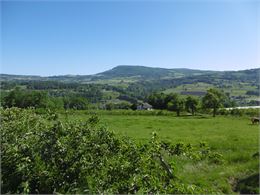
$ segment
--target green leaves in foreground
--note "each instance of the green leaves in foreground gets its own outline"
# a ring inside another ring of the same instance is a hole
[[[119,194],[129,193],[210,193],[209,189],[203,189],[197,186],[184,184],[176,177],[174,170],[173,162],[167,162],[175,155],[184,155],[183,146],[172,145],[168,148],[160,142],[155,133],[149,143],[138,145],[130,139],[119,137],[104,128],[98,126],[99,121],[97,116],[93,116],[84,123],[63,123],[56,117],[51,117],[54,113],[48,113],[44,115],[39,115],[35,114],[34,110],[27,110],[13,108],[9,109],[1,110],[1,134],[2,140],[1,144],[2,174],[1,188],[3,193],[85,193],[121,193]]]

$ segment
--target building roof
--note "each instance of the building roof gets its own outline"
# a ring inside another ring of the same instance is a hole
[[[143,108],[152,108],[152,105],[151,105],[147,103],[144,103],[142,104]]]

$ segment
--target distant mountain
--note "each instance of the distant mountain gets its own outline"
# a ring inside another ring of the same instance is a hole
[[[119,65],[112,69],[95,75],[100,79],[101,78],[106,79],[117,78],[122,77],[120,78],[127,77],[135,77],[145,79],[151,79],[166,78],[170,78],[168,77],[174,78],[186,76],[197,75],[214,72],[212,71],[207,71],[188,69],[182,68],[176,69],[172,69],[160,68],[141,66],[121,65]]]
[[[240,80],[244,81],[249,80],[256,80],[259,76],[259,69],[244,70],[238,71],[212,71],[198,70],[182,68],[171,69],[150,67],[142,66],[120,65],[113,68],[113,69],[106,71],[93,75],[70,75],[50,76],[46,77],[29,75],[29,76],[24,75],[20,75],[0,74],[0,81],[31,81],[35,80],[40,81],[50,81],[73,82],[86,83],[105,82],[109,83],[109,79],[115,81],[115,80],[127,82],[129,81],[133,82],[144,81],[151,81],[179,79],[186,79],[193,78],[201,79],[205,78],[210,79],[216,79],[214,78],[229,80],[227,79],[236,80]]]

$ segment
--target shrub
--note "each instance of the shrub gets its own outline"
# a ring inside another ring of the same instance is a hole
[[[43,193],[47,194],[54,193],[132,193],[204,193],[209,191],[198,186],[182,183],[175,175],[174,170],[174,166],[168,162],[164,156],[166,149],[154,133],[150,142],[145,144],[137,144],[127,137],[118,137],[112,132],[98,125],[98,116],[91,116],[86,122],[79,123],[73,122],[61,122],[56,113],[48,112],[42,115],[36,114],[34,109],[27,110],[15,108],[10,109],[1,110],[1,139],[2,181],[1,185],[2,193]],[[185,151],[193,151],[188,145],[178,144],[173,147],[169,145],[169,151],[173,149],[178,151],[178,156]]]

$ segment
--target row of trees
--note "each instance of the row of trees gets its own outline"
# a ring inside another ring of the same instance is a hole
[[[234,106],[234,102],[231,101],[227,95],[220,91],[216,89],[209,89],[205,95],[202,99],[197,98],[193,96],[189,96],[185,98],[182,98],[179,94],[173,93],[169,94],[159,93],[155,93],[149,96],[147,100],[155,109],[166,109],[172,111],[176,111],[177,115],[178,116],[179,116],[181,111],[185,110],[193,115],[194,115],[198,108],[207,109],[212,109],[213,111],[213,116],[215,116],[218,108],[223,107],[229,107]]]
[[[172,111],[176,111],[178,117],[180,114],[180,112],[184,110],[184,108],[189,112],[191,112],[193,116],[194,115],[197,109],[199,102],[198,98],[191,96],[189,96],[185,99],[181,97],[177,94],[176,93],[166,94],[160,93],[162,94],[156,93],[148,97],[148,103],[149,103],[156,109],[166,109]]]
[[[15,89],[9,92],[6,96],[2,97],[1,104],[3,107],[8,108],[12,107],[25,108],[31,107],[38,108],[64,109],[62,108],[69,109],[79,109],[77,110],[87,109],[88,105],[88,102],[86,98],[80,97],[74,95],[63,97],[50,97],[46,91],[24,90],[19,88],[15,88]]]
[[[104,100],[104,95],[102,91],[106,87],[105,85],[95,84],[86,84],[72,83],[68,83],[56,81],[1,81],[0,84],[0,88],[1,92],[4,92],[8,91],[13,90],[18,87],[32,91],[38,91],[47,92],[50,96],[57,97],[74,96],[78,96],[86,98],[89,102],[94,103],[100,102],[103,98]]]
[[[170,111],[175,111],[178,117],[181,112],[185,110],[193,115],[195,114],[198,109],[213,109],[213,116],[215,116],[218,108],[223,107],[229,107],[234,106],[234,102],[231,102],[228,96],[222,92],[215,89],[211,89],[207,91],[204,97],[200,99],[193,96],[189,96],[185,98],[181,97],[179,94],[173,93],[169,94],[159,93],[155,93],[151,95],[147,98],[148,103],[152,105],[154,109],[166,109]],[[62,97],[54,97],[49,95],[47,91],[31,90],[27,90],[19,88],[15,88],[4,96],[1,101],[1,105],[6,108],[14,107],[25,108],[31,107],[40,108],[63,109],[74,109],[83,110],[89,107],[88,99],[85,97],[75,95],[69,95]],[[105,105],[104,109],[110,110],[113,109],[136,109],[137,103],[129,103],[126,102],[118,104],[109,103]]]

